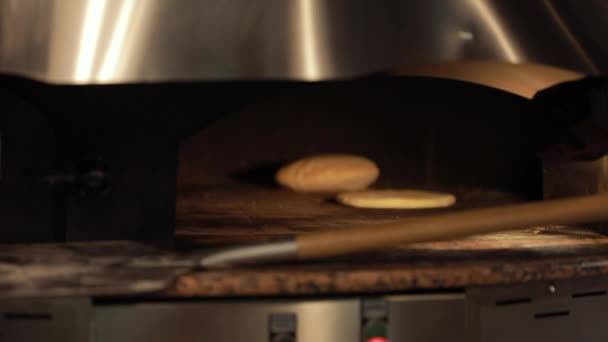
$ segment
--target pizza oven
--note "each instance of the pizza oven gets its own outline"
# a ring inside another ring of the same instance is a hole
[[[220,339],[228,326],[206,323],[240,317],[229,340],[242,340],[250,328],[258,341],[313,341],[330,335],[295,332],[314,330],[316,314],[339,323],[323,328],[339,340],[387,341],[360,332],[390,325],[394,342],[403,338],[434,340],[390,322],[388,316],[414,322],[420,312],[420,327],[432,327],[434,313],[445,312],[446,331],[459,341],[472,331],[484,331],[467,340],[485,341],[494,336],[553,336],[544,324],[537,335],[512,335],[497,324],[502,318],[526,331],[545,318],[567,316],[606,336],[597,321],[605,312],[576,300],[606,294],[603,275],[579,282],[562,274],[511,272],[517,286],[491,278],[501,265],[517,265],[516,259],[540,269],[538,258],[557,257],[565,269],[576,264],[561,246],[546,252],[544,242],[527,245],[510,236],[452,243],[438,242],[402,251],[377,251],[379,256],[364,254],[262,268],[258,275],[246,268],[189,278],[193,256],[230,245],[272,242],[295,236],[352,226],[371,225],[504,205],[605,193],[608,144],[608,46],[605,41],[608,6],[601,0],[572,2],[547,0],[520,2],[489,0],[368,1],[362,0],[208,0],[196,1],[142,0],[30,1],[0,0],[0,176],[0,243],[7,247],[7,264],[24,257],[40,270],[84,262],[99,268],[113,282],[95,283],[101,275],[68,280],[63,272],[39,287],[31,282],[50,276],[31,273],[25,293],[15,285],[0,305],[7,336],[23,336],[13,321],[51,321],[74,326],[75,341],[94,334],[99,341],[142,338],[161,342],[180,336],[191,341],[202,336],[192,315],[200,316],[210,336]],[[374,189],[409,189],[446,193],[457,198],[454,207],[426,210],[359,210],[338,204],[331,193],[300,194],[283,188],[274,179],[279,168],[299,158],[325,154],[361,155],[373,161],[380,171]],[[521,234],[567,235],[573,245],[604,237],[602,222],[572,232],[558,225],[534,227]],[[457,281],[448,284],[441,267],[456,261],[466,265],[495,258],[500,261],[476,278],[450,273]],[[373,286],[337,286],[344,271],[356,285],[377,267],[383,269]],[[421,267],[415,275],[440,274],[433,281],[414,278],[399,282],[410,262]],[[76,311],[96,318],[94,332],[63,314]],[[332,285],[329,290],[306,277],[317,268]],[[565,291],[551,305],[544,307],[549,284]],[[167,323],[166,333],[144,333],[160,320]],[[275,292],[251,290],[282,279]],[[520,243],[524,249],[503,260],[507,249]],[[127,323],[133,329],[122,335],[111,327]],[[576,249],[576,253],[601,251],[599,244]],[[130,274],[143,282],[126,286]],[[558,277],[559,282],[526,284]],[[25,270],[11,263],[6,272]],[[579,320],[576,309],[592,318]],[[216,284],[231,283],[223,292]]]
[[[601,20],[606,10],[601,2],[576,5],[547,1],[532,2],[521,7],[494,1],[405,2],[399,1],[341,1],[243,2],[203,1],[180,7],[165,1],[91,1],[77,4],[3,1],[1,7],[2,20],[0,66],[4,74],[2,91],[7,110],[3,118],[3,222],[14,228],[1,230],[3,242],[123,239],[171,240],[174,224],[178,148],[182,145],[179,186],[204,186],[233,179],[268,181],[271,167],[303,155],[327,152],[363,153],[382,165],[381,186],[416,186],[476,194],[496,192],[527,199],[541,198],[543,185],[539,146],[564,144],[569,119],[562,120],[559,133],[528,101],[540,89],[587,76],[598,76],[606,69]],[[580,108],[587,99],[583,96],[560,105]]]

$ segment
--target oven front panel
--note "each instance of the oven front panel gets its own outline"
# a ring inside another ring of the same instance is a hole
[[[30,299],[0,300],[0,337],[2,341],[30,341],[161,342],[185,341],[309,342],[324,341],[346,342],[363,341],[370,342],[391,341],[398,342],[421,341],[481,342],[510,341],[533,342],[541,340],[554,341],[607,341],[608,329],[605,322],[608,317],[608,277],[598,277],[511,285],[490,286],[468,288],[463,292],[435,292],[394,295],[328,297],[324,298],[281,298],[253,299],[237,298],[188,300],[118,300],[78,298]]]

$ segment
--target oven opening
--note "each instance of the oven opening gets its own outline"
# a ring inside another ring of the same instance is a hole
[[[416,216],[538,199],[542,198],[541,162],[534,148],[537,136],[535,119],[530,110],[529,99],[498,89],[462,81],[427,77],[381,75],[359,80],[308,84],[261,99],[221,118],[185,140],[180,149],[177,206],[177,237],[183,242],[225,243],[267,241],[300,233],[357,225],[379,223]],[[277,182],[277,170],[304,157],[346,155],[366,158],[377,166],[380,175],[365,190],[420,191],[451,195],[456,201],[440,208],[408,209],[352,207],[336,200],[340,191],[296,191]]]

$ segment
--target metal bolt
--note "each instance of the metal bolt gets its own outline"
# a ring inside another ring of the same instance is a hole
[[[467,41],[471,41],[475,39],[473,32],[466,30],[461,30],[459,31],[458,32],[458,37],[463,40]]]
[[[558,288],[554,285],[556,284],[549,284],[547,288],[547,291],[552,294],[556,293],[557,289]]]
[[[81,161],[75,174],[75,184],[81,196],[94,196],[103,194],[110,187],[110,182],[106,164],[101,157]]]

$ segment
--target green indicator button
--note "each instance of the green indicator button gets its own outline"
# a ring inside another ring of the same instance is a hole
[[[382,321],[378,321],[374,320],[367,323],[365,327],[365,335],[366,339],[374,337],[387,337],[387,332],[386,323]]]

